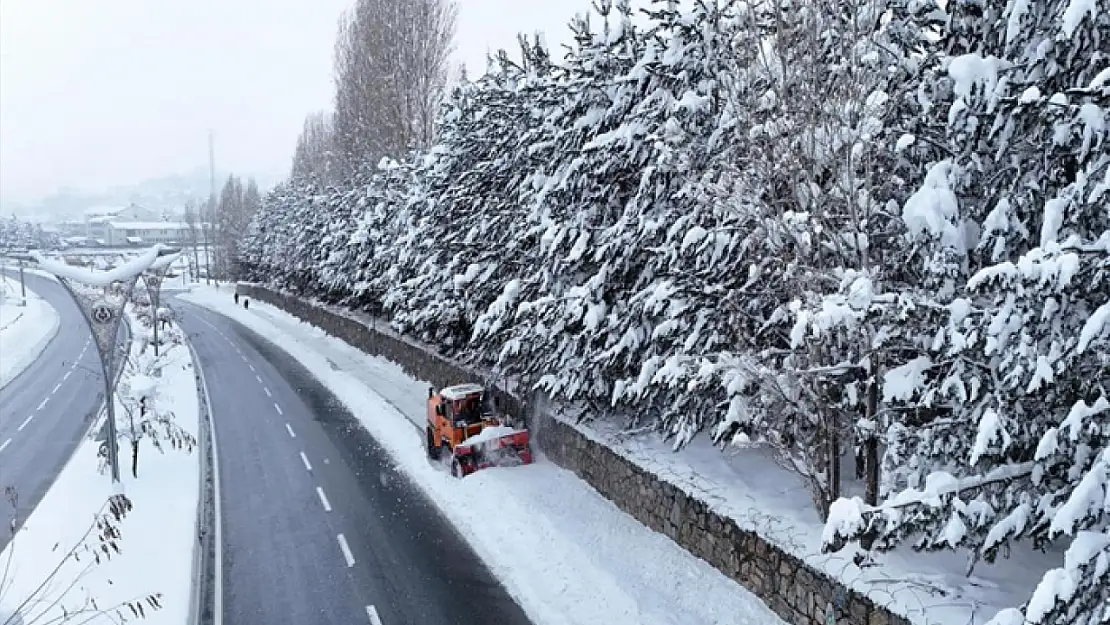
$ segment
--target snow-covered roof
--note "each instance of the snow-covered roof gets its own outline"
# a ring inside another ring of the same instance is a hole
[[[188,228],[187,224],[176,222],[159,222],[155,221],[151,222],[141,221],[112,221],[112,227],[118,230],[122,229],[131,230],[184,230]]]
[[[86,209],[82,213],[87,217],[99,217],[114,216],[127,209],[129,206],[100,206]]]
[[[142,242],[142,238],[140,237],[129,236],[125,238],[127,242],[133,244],[138,244]]]
[[[470,383],[471,384],[462,384],[443,388],[440,392],[441,396],[450,401],[458,400],[475,393],[481,393],[484,389],[482,385]]]

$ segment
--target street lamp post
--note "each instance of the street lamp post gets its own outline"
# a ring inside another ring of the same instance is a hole
[[[114,399],[115,371],[121,360],[115,346],[125,306],[130,300],[138,275],[114,283],[100,291],[74,282],[62,276],[55,276],[78,305],[93,335],[97,348],[104,380],[107,427],[107,453],[113,482],[120,481]]]
[[[121,353],[126,358],[126,350],[120,351],[115,349],[125,307],[130,300],[140,275],[149,268],[161,257],[174,254],[179,251],[158,245],[143,258],[132,261],[126,271],[120,271],[116,279],[106,279],[107,274],[98,275],[92,271],[79,274],[67,265],[53,263],[37,257],[24,257],[20,260],[34,261],[42,268],[53,274],[78,306],[94,338],[100,360],[104,382],[107,432],[107,453],[113,482],[118,483],[120,479],[118,451],[118,437],[115,415],[114,394],[117,368],[122,362]]]
[[[159,345],[158,334],[160,299],[160,289],[166,273],[173,262],[177,259],[178,255],[160,257],[142,276],[151,303],[154,347],[154,355],[159,356]]]

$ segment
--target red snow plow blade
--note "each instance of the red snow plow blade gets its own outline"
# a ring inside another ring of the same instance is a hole
[[[480,433],[462,442],[454,448],[451,469],[453,476],[462,477],[486,468],[530,465],[533,461],[530,445],[530,436],[527,430],[509,428],[502,426],[485,427]]]

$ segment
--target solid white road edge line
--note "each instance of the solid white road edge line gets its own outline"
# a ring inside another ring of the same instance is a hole
[[[198,356],[190,343],[190,348],[194,357],[194,364],[200,375],[201,383],[209,418],[209,434],[211,439],[213,494],[214,554],[213,561],[213,625],[222,625],[223,609],[222,548],[222,529],[221,496],[217,438],[213,411],[205,376]]]
[[[332,508],[327,498],[325,493],[321,487],[317,486],[316,489],[317,493],[326,512],[331,512]]]
[[[294,432],[289,423],[286,423],[285,426],[289,434],[292,438],[295,438],[296,436]]]
[[[34,416],[35,415],[30,415],[18,426],[17,431],[22,431],[32,420]]]
[[[343,534],[341,533],[336,536],[341,550],[347,563],[348,568],[353,567],[355,562],[351,551]]]
[[[0,452],[1,452],[13,441],[10,438],[6,440],[1,444],[0,445]]]
[[[300,456],[303,462],[305,467],[307,471],[312,471],[312,466],[307,457],[305,452],[301,451]]]
[[[366,608],[367,615],[372,625],[383,625],[381,620],[377,612],[375,607],[372,605],[368,605]]]

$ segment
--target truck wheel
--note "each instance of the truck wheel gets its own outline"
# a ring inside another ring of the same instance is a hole
[[[426,428],[426,448],[429,459],[434,460],[438,460],[440,456],[440,448],[436,443],[434,435],[431,428]]]
[[[461,478],[464,476],[460,461],[456,458],[452,458],[451,467],[451,475],[457,478]]]

